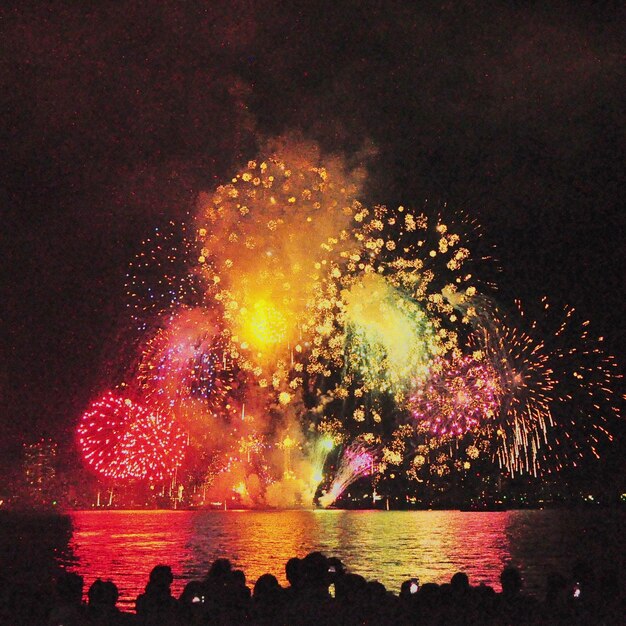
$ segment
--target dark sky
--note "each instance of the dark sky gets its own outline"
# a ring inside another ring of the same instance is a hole
[[[619,358],[624,352],[624,136],[624,13],[615,2],[549,2],[536,7],[514,2],[260,2],[241,0],[222,2],[22,2],[5,2],[0,10],[2,133],[0,137],[2,224],[0,239],[3,274],[1,299],[0,454],[41,433],[69,440],[82,410],[99,384],[102,354],[110,354],[122,320],[125,270],[141,242],[157,226],[184,215],[201,189],[210,189],[254,155],[258,138],[299,129],[326,148],[350,157],[369,144],[379,151],[371,166],[366,202],[421,205],[425,199],[467,211],[482,223],[486,239],[496,245],[503,270],[498,280],[503,299],[548,297],[576,306]]]

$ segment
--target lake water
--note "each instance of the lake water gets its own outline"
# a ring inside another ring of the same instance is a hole
[[[314,549],[339,557],[351,571],[382,582],[389,589],[397,593],[403,580],[417,575],[422,582],[447,582],[454,572],[465,571],[474,585],[483,582],[499,590],[499,575],[504,565],[513,564],[521,567],[527,592],[543,596],[546,573],[553,570],[568,573],[576,559],[583,558],[600,567],[609,562],[624,571],[626,548],[625,526],[626,512],[605,510],[469,512],[447,511],[360,511],[320,510],[316,511],[79,511],[70,513],[73,530],[68,549],[60,551],[57,558],[63,566],[84,576],[86,590],[96,577],[111,578],[120,589],[120,606],[131,611],[137,595],[143,591],[152,567],[160,563],[171,565],[175,575],[173,590],[177,596],[187,581],[203,577],[215,558],[225,556],[245,572],[250,587],[262,573],[271,572],[285,585],[284,565],[291,556],[303,556]]]

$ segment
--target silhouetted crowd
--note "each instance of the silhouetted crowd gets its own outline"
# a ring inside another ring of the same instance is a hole
[[[136,614],[122,612],[117,608],[118,590],[114,582],[97,579],[88,590],[87,603],[83,603],[83,578],[76,573],[62,572],[57,578],[53,597],[25,597],[5,585],[2,591],[1,619],[3,624],[46,624],[50,626],[119,626],[126,625],[149,626],[220,624],[295,625],[430,624],[626,624],[626,604],[621,596],[617,573],[605,569],[599,577],[587,566],[581,563],[576,565],[569,579],[557,573],[548,575],[545,600],[540,601],[522,593],[522,580],[518,569],[511,567],[504,569],[500,577],[502,592],[497,594],[492,587],[484,585],[471,586],[467,574],[455,573],[448,584],[420,583],[416,578],[402,583],[399,595],[390,592],[378,581],[368,581],[358,574],[348,573],[340,559],[313,552],[302,559],[292,558],[286,563],[285,572],[289,585],[283,588],[273,574],[263,574],[250,591],[244,572],[233,568],[229,560],[220,558],[213,563],[204,579],[188,582],[178,599],[171,594],[173,575],[170,566],[160,564],[153,568],[144,592],[136,598]],[[35,615],[46,613],[45,621],[35,621]]]

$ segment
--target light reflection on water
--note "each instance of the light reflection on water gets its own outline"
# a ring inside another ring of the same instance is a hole
[[[178,595],[188,580],[203,578],[214,559],[224,555],[245,572],[250,587],[262,573],[271,572],[285,585],[284,565],[291,556],[303,556],[314,549],[338,556],[351,571],[382,582],[389,589],[397,593],[401,583],[409,577],[418,576],[422,582],[448,582],[453,572],[466,571],[472,584],[483,582],[499,590],[499,574],[505,565],[511,563],[522,567],[527,591],[542,595],[546,573],[551,570],[568,571],[577,556],[589,559],[624,553],[623,514],[604,515],[599,511],[517,511],[493,512],[422,511],[357,511],[321,510],[317,511],[79,511],[71,513],[74,529],[70,547],[74,558],[65,566],[84,575],[86,590],[96,577],[111,578],[120,589],[120,605],[128,610],[133,607],[136,596],[143,591],[151,568],[158,563],[170,564],[176,576],[172,591]]]

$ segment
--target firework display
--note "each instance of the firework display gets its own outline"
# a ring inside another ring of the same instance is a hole
[[[251,506],[311,505],[317,489],[321,506],[331,506],[355,480],[405,472],[410,480],[466,471],[483,458],[494,462],[509,475],[549,472],[588,453],[597,455],[600,439],[611,439],[609,419],[618,414],[614,383],[616,368],[569,308],[555,315],[546,304],[538,316],[504,311],[495,304],[489,272],[490,254],[479,253],[480,231],[469,218],[428,209],[366,207],[357,200],[363,173],[349,170],[337,157],[323,161],[316,145],[273,145],[265,159],[251,161],[230,182],[200,196],[194,216],[181,226],[157,231],[131,264],[127,286],[132,317],[140,334],[139,355],[118,387],[130,392],[136,403],[111,393],[90,406],[77,429],[85,461],[104,476],[159,481],[181,466],[215,499],[234,497]],[[189,441],[188,459],[183,442]]]

